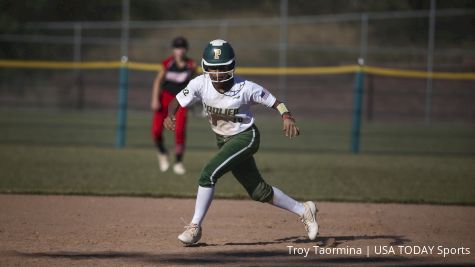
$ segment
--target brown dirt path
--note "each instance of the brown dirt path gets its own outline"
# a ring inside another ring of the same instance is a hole
[[[181,217],[188,221],[193,211],[194,199],[165,199],[114,197],[54,196],[18,195],[0,195],[0,266],[153,266],[206,265],[221,266],[225,264],[239,266],[365,266],[370,265],[399,266],[403,265],[414,266],[443,264],[450,265],[475,265],[475,239],[475,207],[395,204],[332,203],[326,202],[318,203],[319,209],[320,237],[314,242],[307,241],[303,227],[296,216],[267,204],[238,200],[215,200],[205,221],[202,241],[195,247],[183,247],[176,238],[183,228]],[[417,246],[435,246],[432,255],[399,255],[399,245],[407,249]],[[437,246],[448,248],[458,248],[458,255],[438,256]],[[387,246],[394,249],[396,255],[374,255],[379,246]],[[309,255],[289,255],[289,245],[301,251],[309,248]],[[314,246],[325,247],[331,255],[315,254]],[[356,254],[360,248],[362,255]],[[370,255],[366,255],[369,247]]]

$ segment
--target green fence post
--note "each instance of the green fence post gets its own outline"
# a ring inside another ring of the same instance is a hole
[[[354,98],[353,105],[352,124],[351,135],[351,152],[354,154],[359,154],[360,138],[361,118],[363,97],[364,91],[364,72],[363,68],[364,64],[363,59],[358,60],[359,67],[355,77],[355,84],[353,94]]]
[[[119,96],[117,121],[116,138],[116,147],[120,149],[125,146],[126,134],[127,110],[128,81],[128,57],[124,56],[121,61],[121,66],[119,72],[119,90],[118,94]]]

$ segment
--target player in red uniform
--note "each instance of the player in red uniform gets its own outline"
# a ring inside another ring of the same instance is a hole
[[[167,171],[170,166],[167,149],[164,144],[164,139],[162,134],[163,130],[163,122],[168,114],[168,104],[174,99],[176,94],[180,92],[186,86],[193,76],[195,72],[196,66],[195,62],[187,57],[188,43],[186,39],[182,37],[177,37],[172,41],[173,55],[162,61],[162,70],[158,72],[153,85],[153,90],[151,104],[151,108],[154,113],[152,127],[152,137],[156,147],[160,170],[163,172]],[[185,148],[185,137],[187,114],[187,108],[180,108],[176,114],[175,149],[176,160],[173,169],[176,174],[183,175],[186,171],[183,162],[183,156]]]

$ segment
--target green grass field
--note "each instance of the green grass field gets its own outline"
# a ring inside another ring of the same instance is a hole
[[[438,124],[430,126],[389,124],[364,124],[362,134],[362,154],[354,155],[349,154],[349,122],[333,123],[319,121],[301,120],[302,136],[291,141],[281,135],[279,117],[260,117],[257,122],[261,132],[261,148],[255,157],[266,181],[300,199],[351,201],[437,203],[475,205],[475,126]],[[188,149],[185,160],[189,172],[184,176],[177,176],[170,172],[160,174],[149,132],[150,112],[129,112],[127,148],[120,150],[114,148],[115,136],[115,114],[111,112],[89,112],[21,110],[0,110],[0,192],[21,193],[120,195],[189,197],[195,194],[197,178],[202,167],[215,151],[214,136],[205,120],[190,116],[188,136]],[[225,175],[218,183],[217,196],[238,198],[247,197],[245,192],[231,175]],[[171,144],[172,136],[167,132],[167,142]]]

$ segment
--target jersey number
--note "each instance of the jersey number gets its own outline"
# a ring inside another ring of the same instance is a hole
[[[244,119],[240,117],[230,116],[215,114],[211,114],[207,115],[209,116],[212,125],[217,126],[217,121],[220,120],[228,122],[238,123],[242,123],[244,120]]]

